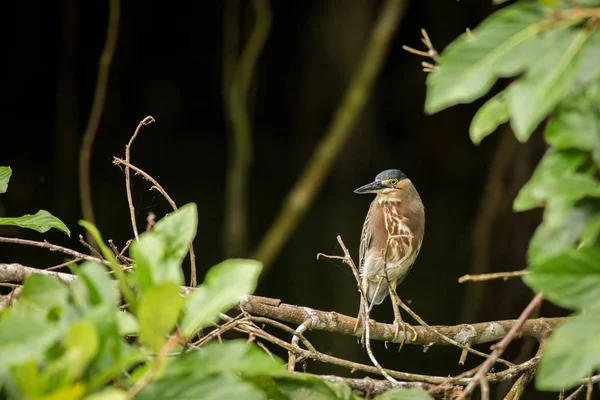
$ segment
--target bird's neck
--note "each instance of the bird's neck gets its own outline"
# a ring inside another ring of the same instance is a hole
[[[398,194],[394,193],[386,194],[377,194],[376,200],[380,205],[392,203],[399,203],[403,201],[403,200],[402,196],[398,193]]]

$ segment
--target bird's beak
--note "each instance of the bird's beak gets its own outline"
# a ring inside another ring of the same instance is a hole
[[[373,182],[360,187],[353,192],[359,194],[373,193],[377,193],[382,190],[386,188],[385,184],[384,186],[380,181],[375,181]]]

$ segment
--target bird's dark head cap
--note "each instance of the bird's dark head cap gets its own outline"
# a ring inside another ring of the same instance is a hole
[[[397,169],[389,169],[381,172],[375,177],[375,181],[383,181],[391,179],[396,179],[399,181],[406,179],[407,179],[407,176],[401,171]]]
[[[389,169],[383,171],[376,176],[374,181],[355,190],[354,192],[358,194],[373,193],[388,193],[391,189],[392,191],[400,187],[399,183],[408,178],[404,173],[399,170],[395,169]]]

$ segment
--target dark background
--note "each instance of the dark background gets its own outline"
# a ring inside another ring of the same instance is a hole
[[[425,204],[427,220],[425,240],[414,269],[397,291],[431,325],[516,318],[532,295],[519,279],[480,284],[484,291],[467,294],[468,284],[457,284],[458,277],[470,271],[479,248],[478,272],[524,269],[527,243],[540,219],[540,212],[512,214],[511,203],[519,189],[529,177],[544,148],[538,134],[526,145],[516,145],[506,127],[476,148],[467,136],[470,121],[480,103],[455,107],[430,117],[423,112],[426,74],[420,68],[421,59],[402,50],[403,43],[421,49],[419,28],[426,28],[438,50],[495,10],[490,1],[410,0],[368,104],[311,207],[255,293],[295,304],[354,315],[358,308],[358,295],[351,275],[339,264],[314,259],[317,252],[340,253],[335,237],[340,234],[355,255],[363,220],[372,197],[353,195],[354,188],[369,182],[383,169],[400,168],[413,180]],[[121,156],[138,122],[147,115],[155,116],[157,123],[145,127],[132,148],[132,162],[155,177],[180,205],[196,201],[199,209],[199,226],[195,246],[200,275],[224,258],[222,239],[227,154],[229,135],[221,96],[224,2],[126,2],[121,5],[121,22],[106,101],[92,159],[92,189],[97,224],[105,238],[113,238],[119,247],[132,236],[122,171],[111,164],[112,156]],[[45,209],[62,219],[73,232],[71,239],[55,231],[44,235],[15,228],[0,228],[1,234],[48,241],[85,251],[78,241],[80,212],[77,178],[78,147],[89,115],[107,23],[108,2],[55,1],[15,2],[6,17],[13,39],[3,48],[8,74],[4,75],[0,163],[14,168],[8,192],[0,198],[0,216],[14,216]],[[324,134],[358,64],[381,3],[377,1],[330,0],[326,1],[274,1],[271,32],[260,60],[251,94],[254,154],[250,174],[248,207],[250,250],[259,243],[318,142]],[[382,364],[399,370],[440,375],[456,374],[464,368],[457,365],[460,351],[454,348],[432,348],[426,353],[410,345],[397,354],[397,345],[386,351],[380,342],[373,345]],[[353,338],[314,332],[307,334],[321,351],[367,363],[367,356]],[[61,255],[41,250],[0,243],[0,260],[46,268],[63,260]],[[167,203],[140,178],[132,179],[138,220],[143,221],[150,210],[160,217],[170,210]],[[253,11],[244,0],[239,20],[242,44],[247,40],[253,21]],[[373,312],[376,320],[393,321],[388,299]],[[510,359],[532,355],[517,342],[505,356]],[[309,363],[309,371],[348,374],[333,367]],[[492,169],[493,159],[504,156],[505,166]],[[500,178],[484,196],[489,176]],[[559,315],[560,311],[544,306],[543,315]],[[469,355],[467,368],[481,360]]]

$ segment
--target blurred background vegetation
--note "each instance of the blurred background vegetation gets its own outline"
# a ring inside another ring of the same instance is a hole
[[[515,318],[532,296],[521,280],[480,283],[475,288],[456,283],[462,274],[523,269],[528,241],[541,219],[541,210],[517,214],[511,211],[512,202],[546,148],[539,134],[520,146],[507,128],[475,147],[467,136],[472,116],[485,99],[428,116],[423,111],[426,76],[417,57],[402,50],[404,44],[420,48],[420,29],[425,27],[438,51],[494,11],[492,1],[409,0],[369,101],[310,208],[260,284],[255,294],[355,316],[359,298],[353,279],[344,266],[316,259],[317,252],[341,253],[334,237],[341,235],[355,256],[370,198],[353,194],[353,189],[368,182],[382,169],[399,168],[411,178],[425,203],[427,223],[423,247],[412,272],[397,290],[429,324],[449,324]],[[231,0],[178,3],[123,2],[121,9],[119,33],[102,117],[91,160],[91,186],[98,229],[120,246],[132,236],[122,171],[111,164],[112,156],[120,156],[140,119],[151,114],[157,122],[143,129],[132,150],[132,162],[155,177],[179,204],[198,203],[199,224],[195,247],[200,280],[207,268],[226,258],[223,233],[227,163],[231,136],[223,103],[224,46],[234,46],[239,54],[254,25],[254,11],[248,1]],[[0,216],[32,213],[41,208],[51,211],[75,232],[70,239],[52,230],[43,237],[52,242],[86,252],[79,242],[81,210],[78,189],[78,148],[90,114],[100,54],[107,34],[108,3],[65,0],[55,2],[14,3],[14,40],[4,50],[10,73],[3,87],[5,99],[0,164],[12,166],[11,190],[0,198]],[[250,257],[280,209],[281,205],[330,123],[361,57],[382,2],[339,0],[295,2],[276,0],[271,2],[272,24],[248,94],[254,152],[248,176],[248,236],[236,254]],[[385,349],[382,343],[372,343],[382,365],[417,373],[451,375],[460,372],[457,348],[432,348],[426,353],[413,346]],[[310,332],[316,346],[340,357],[368,363],[367,355],[354,338]],[[139,222],[151,211],[160,217],[170,210],[165,200],[141,179],[133,179],[133,196]],[[38,249],[1,244],[0,259],[40,267],[62,262],[61,256]],[[41,234],[12,227],[0,227],[1,235],[41,239]],[[524,361],[531,351],[517,340],[505,357]],[[388,300],[372,314],[377,321],[394,320]],[[309,371],[345,373],[330,366],[309,364]],[[545,304],[542,315],[563,315],[562,311]],[[467,368],[481,361],[469,356]],[[236,40],[226,43],[226,32]]]

